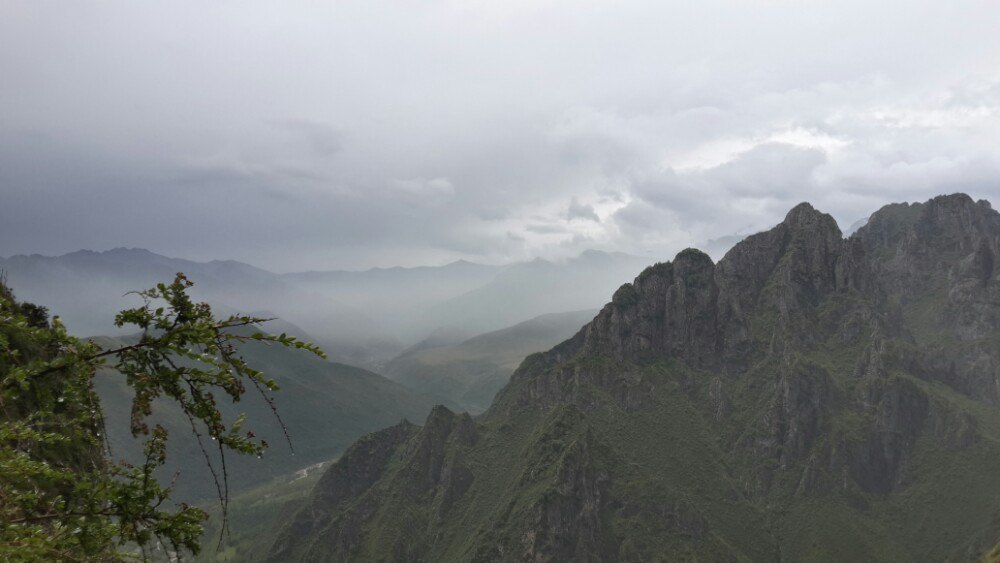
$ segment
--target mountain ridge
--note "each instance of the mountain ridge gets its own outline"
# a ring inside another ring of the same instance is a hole
[[[29,300],[46,304],[59,314],[71,332],[80,335],[120,334],[111,322],[115,314],[129,302],[122,294],[147,288],[182,271],[195,282],[191,295],[221,309],[240,311],[266,306],[284,320],[303,327],[332,356],[346,363],[380,372],[387,362],[411,345],[440,330],[456,330],[471,335],[498,329],[547,313],[599,307],[607,290],[634,276],[640,266],[619,254],[589,251],[564,264],[545,261],[497,266],[458,262],[439,267],[373,269],[359,272],[338,271],[278,274],[235,260],[202,262],[166,257],[144,249],[120,248],[105,251],[82,250],[58,256],[20,255],[0,259],[0,270],[5,270],[12,284]],[[467,306],[460,297],[474,291],[486,292],[489,300],[502,298],[525,303],[516,310],[503,311],[503,318],[496,317],[494,309]],[[602,269],[593,282],[582,283],[570,297],[557,292],[561,285],[578,276],[580,264],[591,264],[590,269]],[[534,292],[540,295],[530,304],[525,296]],[[547,272],[543,280],[534,271],[541,268]],[[504,281],[496,282],[502,272]]]
[[[914,205],[884,207],[848,239],[833,219],[807,204],[796,206],[776,228],[745,238],[716,264],[701,251],[683,250],[673,261],[648,267],[632,283],[621,286],[592,322],[567,341],[525,359],[485,413],[474,419],[437,407],[423,427],[402,440],[378,432],[365,439],[389,449],[363,483],[333,503],[325,503],[323,484],[273,544],[268,560],[647,560],[656,558],[748,560],[935,560],[974,557],[996,542],[1000,488],[990,469],[1000,464],[1000,419],[996,381],[1000,363],[1000,217],[988,203],[957,194]],[[341,471],[366,457],[352,447],[329,471]]]

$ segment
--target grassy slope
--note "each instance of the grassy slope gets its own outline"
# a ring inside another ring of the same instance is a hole
[[[228,562],[249,561],[266,552],[274,538],[276,532],[284,522],[294,514],[308,498],[312,488],[330,462],[321,462],[290,475],[285,475],[240,493],[231,498],[228,508],[229,531],[219,544],[222,513],[218,503],[208,503],[204,505],[210,514],[202,545],[203,549],[193,560],[209,562]]]

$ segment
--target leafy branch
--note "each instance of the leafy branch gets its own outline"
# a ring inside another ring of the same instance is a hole
[[[254,329],[270,319],[238,315],[218,320],[208,304],[194,302],[186,293],[193,283],[179,272],[173,282],[136,293],[143,305],[120,312],[115,319],[117,327],[134,326],[139,330],[138,342],[110,349],[69,336],[57,317],[48,326],[44,309],[16,302],[7,288],[0,283],[0,411],[4,415],[0,431],[0,559],[51,558],[57,552],[62,559],[120,558],[119,547],[132,542],[143,548],[155,541],[198,552],[205,512],[183,504],[170,511],[161,508],[170,496],[170,486],[162,487],[153,473],[166,462],[167,430],[147,423],[157,399],[166,399],[179,407],[189,421],[216,484],[225,530],[228,499],[227,451],[260,456],[269,445],[245,428],[242,414],[227,425],[217,405],[222,398],[237,404],[245,395],[248,382],[270,407],[290,444],[287,429],[278,415],[271,393],[279,389],[276,383],[244,361],[237,346],[250,341],[301,349],[325,358],[319,347],[286,335],[269,335]],[[145,440],[143,465],[112,463],[107,454],[100,404],[93,388],[94,374],[103,366],[119,372],[133,392],[129,430]],[[201,436],[205,435],[216,442],[221,461],[220,471],[214,467]]]

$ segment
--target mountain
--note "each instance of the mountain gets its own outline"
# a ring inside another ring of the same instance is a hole
[[[298,350],[252,342],[240,345],[240,352],[249,364],[276,381],[281,389],[274,394],[274,403],[291,439],[294,453],[289,449],[280,425],[268,405],[251,390],[239,404],[220,404],[220,410],[231,419],[241,413],[247,414],[247,427],[272,445],[262,459],[234,454],[227,455],[226,461],[230,490],[237,491],[312,464],[336,458],[359,436],[405,419],[422,420],[432,408],[431,400],[381,376],[359,368],[324,360]],[[174,406],[162,401],[156,403],[154,420],[164,424],[171,436],[168,463],[163,473],[169,481],[176,469],[182,471],[175,487],[178,498],[189,501],[216,495],[215,485],[196,439],[191,435],[189,423]],[[95,378],[95,387],[101,398],[111,450],[114,456],[135,460],[140,453],[140,445],[129,433],[131,394],[119,373],[105,370]],[[98,338],[105,349],[128,343],[127,339]],[[220,462],[213,449],[212,460],[218,470]]]
[[[45,304],[61,318],[71,332],[84,336],[124,333],[113,325],[114,316],[120,309],[140,303],[138,298],[126,296],[128,292],[146,289],[160,282],[170,282],[177,272],[184,272],[195,284],[190,295],[222,309],[245,312],[265,307],[283,319],[301,326],[312,334],[332,358],[355,365],[373,367],[399,353],[405,347],[390,336],[389,332],[356,307],[304,289],[276,274],[236,261],[198,262],[166,257],[141,249],[119,248],[104,252],[80,251],[56,257],[18,255],[0,260],[0,270],[6,273],[10,283],[25,300]]]
[[[375,268],[363,271],[314,271],[284,274],[283,278],[305,289],[354,306],[391,329],[396,338],[406,341],[420,340],[439,327],[423,323],[423,316],[427,308],[477,288],[492,281],[506,266],[483,265],[460,260],[440,267],[390,268]]]
[[[600,306],[607,294],[639,272],[646,263],[645,259],[621,253],[611,253],[589,250],[574,258],[561,262],[552,262],[540,259],[508,266],[487,284],[433,306],[425,312],[424,322],[432,326],[452,326],[471,333],[480,333],[501,329],[546,313],[592,309]]]
[[[398,356],[386,365],[384,373],[389,378],[421,393],[441,398],[471,412],[481,412],[487,408],[498,390],[506,384],[511,374],[526,356],[547,349],[573,335],[596,314],[595,310],[543,315],[507,328],[477,336],[458,343],[449,343],[439,335],[427,342],[422,342]]]
[[[883,208],[847,240],[833,219],[805,204],[793,208],[779,226],[741,241],[716,264],[699,250],[684,250],[671,262],[653,265],[614,292],[611,301],[576,335],[546,352],[527,357],[485,413],[475,418],[437,406],[421,428],[405,422],[360,438],[319,479],[307,504],[282,528],[265,559],[272,561],[478,561],[497,560],[568,561],[725,560],[936,561],[974,558],[994,544],[1000,532],[1000,385],[1000,213],[961,194]]]
[[[282,276],[310,291],[356,306],[384,326],[394,327],[392,336],[404,342],[419,342],[443,330],[455,334],[473,335],[496,330],[545,314],[599,307],[608,293],[642,269],[646,260],[625,254],[588,250],[573,258],[558,263],[541,259],[502,266],[492,266],[459,261],[439,267],[373,269],[359,272],[337,271],[293,273]]]
[[[167,257],[142,249],[119,248],[102,252],[83,250],[60,256],[21,255],[0,259],[0,270],[26,300],[46,304],[59,315],[72,333],[83,336],[125,333],[112,325],[115,313],[139,299],[125,294],[171,280],[177,272],[184,272],[196,284],[190,292],[195,299],[207,301],[219,310],[243,312],[265,308],[282,320],[303,327],[335,360],[377,371],[408,347],[436,334],[462,334],[466,337],[506,327],[542,314],[596,308],[607,293],[641,269],[644,261],[628,255],[589,251],[565,262],[536,261],[495,267],[460,260],[441,267],[377,268],[364,271],[318,271],[278,274],[236,261],[199,262]]]
[[[867,223],[868,223],[870,217],[862,217],[849,225],[843,232],[844,236],[847,237],[851,236]]]

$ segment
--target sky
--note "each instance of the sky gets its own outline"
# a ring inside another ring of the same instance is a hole
[[[440,264],[457,259],[496,263],[541,258],[560,259],[594,248],[667,260],[686,246],[709,247],[775,225],[794,204],[807,200],[846,227],[884,204],[959,191],[1000,204],[1000,3],[993,1],[721,1],[675,2],[518,0],[488,1],[100,1],[0,0],[0,256],[136,247],[195,260],[237,259],[276,271]]]

